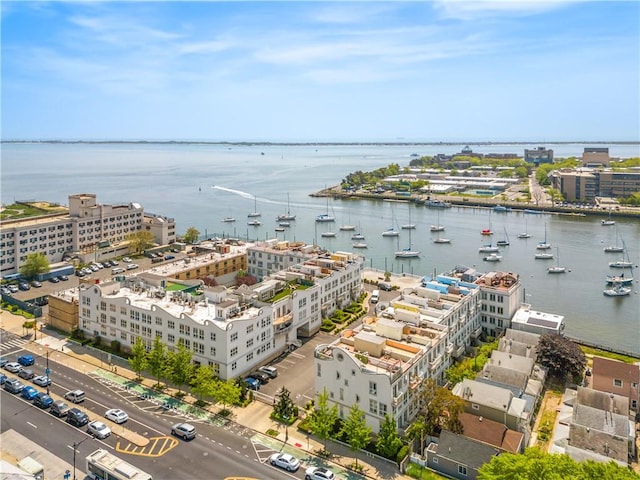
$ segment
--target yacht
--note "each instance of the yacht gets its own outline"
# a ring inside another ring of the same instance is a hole
[[[478,249],[479,253],[498,253],[500,250],[498,246],[494,246],[490,244],[488,244],[482,246]]]
[[[491,253],[490,255],[483,257],[483,261],[492,262],[497,262],[502,260],[502,256],[497,254],[498,253]]]

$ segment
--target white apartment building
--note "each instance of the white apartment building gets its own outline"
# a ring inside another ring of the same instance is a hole
[[[260,281],[267,277],[275,272],[286,270],[290,267],[300,264],[311,258],[317,257],[318,247],[301,242],[281,241],[277,239],[272,239],[262,242],[258,242],[247,247],[247,273],[255,277]]]
[[[128,351],[140,336],[149,347],[157,336],[171,349],[182,342],[193,351],[193,362],[212,365],[219,377],[225,379],[238,377],[278,355],[297,342],[299,336],[308,336],[320,330],[322,311],[326,314],[355,300],[362,290],[361,273],[365,258],[344,252],[318,254],[304,263],[274,275],[260,284],[230,290],[224,287],[204,287],[200,280],[175,280],[159,274],[142,273],[122,281],[99,284],[81,284],[78,295],[79,308],[79,326],[89,336],[100,336],[103,344],[116,340]]]
[[[457,281],[449,277],[449,284],[432,283],[424,287],[407,288],[377,317],[366,318],[362,326],[342,332],[341,336],[331,344],[319,345],[315,351],[315,390],[317,395],[326,389],[331,403],[337,405],[340,417],[345,419],[352,404],[359,404],[369,426],[377,433],[386,413],[395,418],[399,429],[406,428],[418,412],[423,380],[429,377],[441,382],[445,370],[452,364],[454,357],[462,355],[473,337],[480,335],[479,312],[480,290],[477,285]]]
[[[108,250],[110,245],[120,244],[127,240],[128,235],[146,228],[154,233],[155,241],[175,241],[175,222],[171,219],[156,216],[148,221],[144,219],[143,207],[135,203],[116,205],[97,204],[96,194],[76,194],[69,196],[68,213],[59,213],[15,220],[6,220],[1,222],[0,245],[0,272],[3,276],[17,273],[29,254],[40,252],[46,256],[50,264],[57,263],[72,255],[89,256],[93,260],[100,260],[97,255],[103,250]],[[157,218],[164,219],[160,223]]]
[[[518,274],[509,272],[490,272],[477,279],[475,283],[480,286],[482,303],[481,310],[480,319],[482,330],[487,335],[495,337],[511,326],[512,319],[522,304],[524,290]]]

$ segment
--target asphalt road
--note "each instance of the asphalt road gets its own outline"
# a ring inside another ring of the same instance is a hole
[[[255,432],[231,422],[224,426],[214,426],[199,421],[187,420],[197,426],[198,436],[189,442],[170,436],[171,425],[186,420],[175,412],[166,412],[153,403],[140,399],[135,395],[108,386],[83,373],[50,361],[52,384],[50,389],[53,394],[62,395],[68,390],[79,388],[87,392],[87,398],[82,405],[88,412],[91,420],[102,419],[107,408],[122,408],[130,414],[130,420],[123,426],[149,438],[160,437],[166,446],[164,451],[158,449],[137,455],[124,453],[122,449],[129,443],[113,434],[105,440],[97,440],[88,435],[85,428],[77,428],[34,406],[19,397],[2,390],[1,431],[13,429],[69,463],[73,463],[73,444],[77,443],[76,464],[79,473],[84,471],[84,458],[98,448],[105,448],[151,474],[156,479],[200,479],[204,477],[215,479],[230,476],[239,476],[268,479],[273,478],[302,478],[304,474],[302,467],[294,476],[264,463],[274,450],[254,446],[251,440]],[[44,373],[45,362],[39,357],[33,368],[38,375]]]

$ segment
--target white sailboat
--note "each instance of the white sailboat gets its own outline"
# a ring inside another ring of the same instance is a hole
[[[360,249],[364,249],[368,248],[368,246],[366,242],[354,242],[352,245],[353,248]]]
[[[502,260],[502,256],[496,253],[491,253],[490,255],[483,257],[483,261],[492,262],[498,262]]]
[[[439,217],[439,210],[437,213],[437,222],[434,226],[433,223],[430,227],[430,231],[433,232],[440,232],[445,230],[445,226],[441,225],[440,226]]]
[[[615,242],[613,245],[609,245],[604,247],[603,250],[605,253],[619,253],[624,252],[624,248],[622,245],[618,245],[619,232],[616,226],[615,238]]]
[[[261,213],[257,211],[257,198],[254,194],[254,211],[249,213],[247,216],[250,218],[260,217],[261,215]],[[249,223],[250,225],[252,224],[250,223]]]
[[[392,226],[384,231],[382,232],[382,236],[385,237],[397,237],[399,236],[399,232],[395,227],[396,223],[395,218],[395,214],[392,209]]]
[[[611,219],[611,211],[609,211],[609,214],[607,219],[602,219],[601,221],[601,225],[604,226],[610,226],[615,225],[615,221]]]
[[[625,296],[630,294],[633,288],[625,286],[621,283],[617,283],[610,288],[603,290],[603,294],[606,296]]]
[[[335,220],[335,216],[329,213],[329,197],[327,197],[327,209],[326,213],[320,214],[316,216],[316,222],[323,223],[334,222]]]
[[[478,249],[479,253],[498,253],[500,250],[498,246],[494,246],[491,244],[487,244],[482,246]]]
[[[356,226],[351,224],[351,220],[350,209],[349,210],[349,216],[348,214],[349,223],[341,225],[339,228],[339,230],[344,231],[354,231],[356,230]]]
[[[526,239],[531,237],[532,236],[528,233],[527,224],[527,218],[525,215],[525,231],[521,233],[520,233],[516,236],[520,239]]]
[[[287,192],[287,211],[285,214],[281,214],[276,217],[277,222],[278,221],[293,221],[296,219],[296,215],[292,215],[290,212],[290,206],[289,195]]]
[[[412,223],[411,220],[411,210],[409,207],[409,222],[410,223],[401,225],[401,229],[405,229],[409,230],[414,229],[416,228],[416,224]]]
[[[541,250],[547,250],[551,248],[551,244],[547,242],[547,225],[545,222],[545,229],[544,240],[538,243],[536,247],[536,249]],[[550,257],[553,258],[553,256]]]
[[[408,247],[401,250],[396,251],[395,253],[395,257],[398,258],[415,258],[420,256],[420,251],[412,250],[411,235],[411,230],[409,230],[409,245]]]
[[[620,260],[618,260],[613,262],[609,262],[609,267],[616,268],[633,268],[633,263],[631,262],[627,252],[626,251],[626,245],[624,241],[622,241],[623,246],[623,250],[626,254],[626,259],[624,253]]]
[[[548,273],[554,274],[559,273],[564,273],[566,272],[566,268],[564,266],[560,266],[559,261],[559,247],[556,247],[556,258],[557,262],[556,265],[547,268]]]

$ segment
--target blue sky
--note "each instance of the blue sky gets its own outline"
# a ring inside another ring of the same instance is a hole
[[[433,1],[429,2],[138,2],[2,2],[2,139],[131,139],[309,141],[638,141],[640,137],[640,2],[510,1],[496,2]]]

